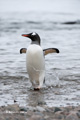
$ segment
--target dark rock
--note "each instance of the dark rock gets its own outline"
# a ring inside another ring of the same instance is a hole
[[[38,105],[46,105],[46,102],[40,101],[38,101]]]
[[[14,103],[18,101],[14,100]]]
[[[60,108],[56,107],[55,106],[54,112],[62,111]]]
[[[22,111],[27,112],[28,110],[28,108],[22,107],[21,106],[20,111]]]

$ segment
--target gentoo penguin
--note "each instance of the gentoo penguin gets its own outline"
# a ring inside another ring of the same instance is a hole
[[[33,32],[34,33],[26,34],[22,34],[22,36],[27,37],[31,39],[31,43],[28,48],[22,48],[20,49],[20,53],[26,53],[26,62],[27,72],[29,76],[29,78],[31,82],[34,89],[34,90],[38,90],[42,87],[45,77],[45,60],[44,56],[50,53],[59,53],[59,50],[56,48],[51,48],[45,49],[43,50],[40,45],[41,41],[40,37],[37,33]]]

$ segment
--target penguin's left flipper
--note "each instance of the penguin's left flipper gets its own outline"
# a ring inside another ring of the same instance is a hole
[[[20,50],[20,54],[28,52],[27,51],[27,49],[25,48],[21,48]]]
[[[59,53],[59,50],[56,48],[48,48],[43,50],[45,56],[46,55],[50,53]]]

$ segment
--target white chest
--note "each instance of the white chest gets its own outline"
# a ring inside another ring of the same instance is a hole
[[[41,70],[45,69],[45,62],[43,54],[43,52],[42,48],[38,45],[30,45],[27,50],[27,58],[26,63],[27,61],[27,69],[29,69],[31,67],[37,70]]]

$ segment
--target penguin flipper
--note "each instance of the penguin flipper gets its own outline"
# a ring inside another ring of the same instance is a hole
[[[27,49],[25,48],[21,48],[20,50],[20,54],[28,52],[27,51]]]
[[[48,48],[43,50],[45,56],[46,55],[50,53],[59,53],[59,50],[56,48]]]

